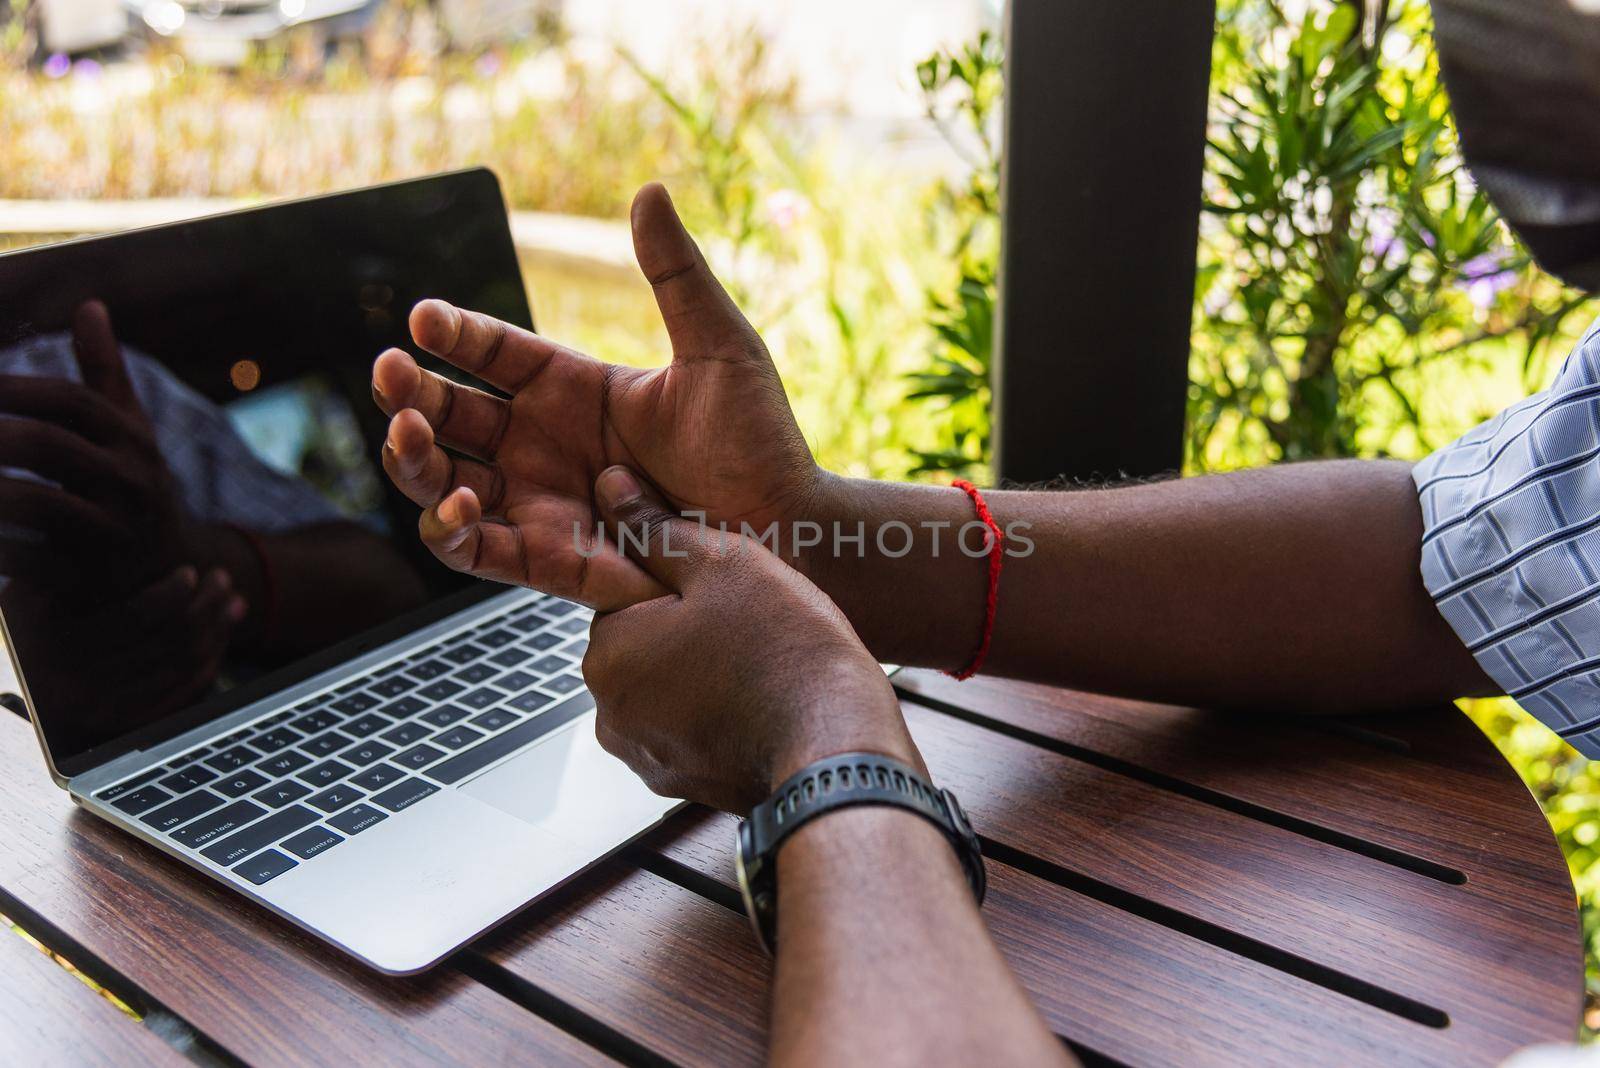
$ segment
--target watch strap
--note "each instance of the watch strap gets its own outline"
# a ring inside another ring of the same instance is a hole
[[[775,943],[776,894],[775,857],[784,840],[813,819],[840,808],[868,805],[896,807],[917,813],[940,829],[956,851],[977,901],[981,906],[986,892],[986,878],[978,840],[956,798],[947,790],[937,789],[912,768],[899,761],[874,753],[850,752],[816,761],[782,783],[768,800],[755,808],[739,830],[739,855],[747,909],[758,937],[769,951]]]

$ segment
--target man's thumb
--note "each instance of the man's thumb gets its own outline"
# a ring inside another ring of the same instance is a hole
[[[692,358],[716,355],[749,355],[762,350],[753,329],[712,273],[703,256],[679,218],[664,186],[653,182],[638,192],[630,213],[636,257],[653,290],[676,358]]]
[[[628,467],[618,465],[605,469],[597,479],[595,493],[603,522],[602,533],[615,543],[621,552],[671,589],[681,591],[690,582],[706,555],[701,529],[672,510],[654,488],[646,486]]]

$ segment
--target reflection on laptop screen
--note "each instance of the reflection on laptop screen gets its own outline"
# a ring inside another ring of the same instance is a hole
[[[0,604],[20,671],[53,761],[68,776],[126,750],[177,733],[496,591],[439,565],[416,538],[416,507],[392,490],[378,460],[387,421],[370,400],[370,363],[385,346],[400,345],[443,374],[456,372],[416,351],[405,330],[408,311],[421,297],[438,296],[527,327],[532,325],[498,185],[487,171],[472,171],[0,256]]]

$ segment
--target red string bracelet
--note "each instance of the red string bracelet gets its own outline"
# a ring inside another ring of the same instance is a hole
[[[996,615],[999,583],[1004,557],[1004,536],[978,488],[967,480],[955,479],[953,485],[965,492],[972,501],[978,517],[987,528],[988,554],[987,588],[985,602],[985,615],[980,640],[975,653],[965,668],[958,672],[945,672],[959,682],[976,674],[982,666],[989,652]]]

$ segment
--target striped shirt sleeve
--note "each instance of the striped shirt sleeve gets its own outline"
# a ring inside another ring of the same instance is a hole
[[[1567,359],[1550,388],[1515,405],[1423,460],[1413,471],[1424,521],[1420,566],[1424,583],[1444,616],[1487,673],[1509,696],[1589,758],[1600,758],[1600,323],[1595,323]]]

